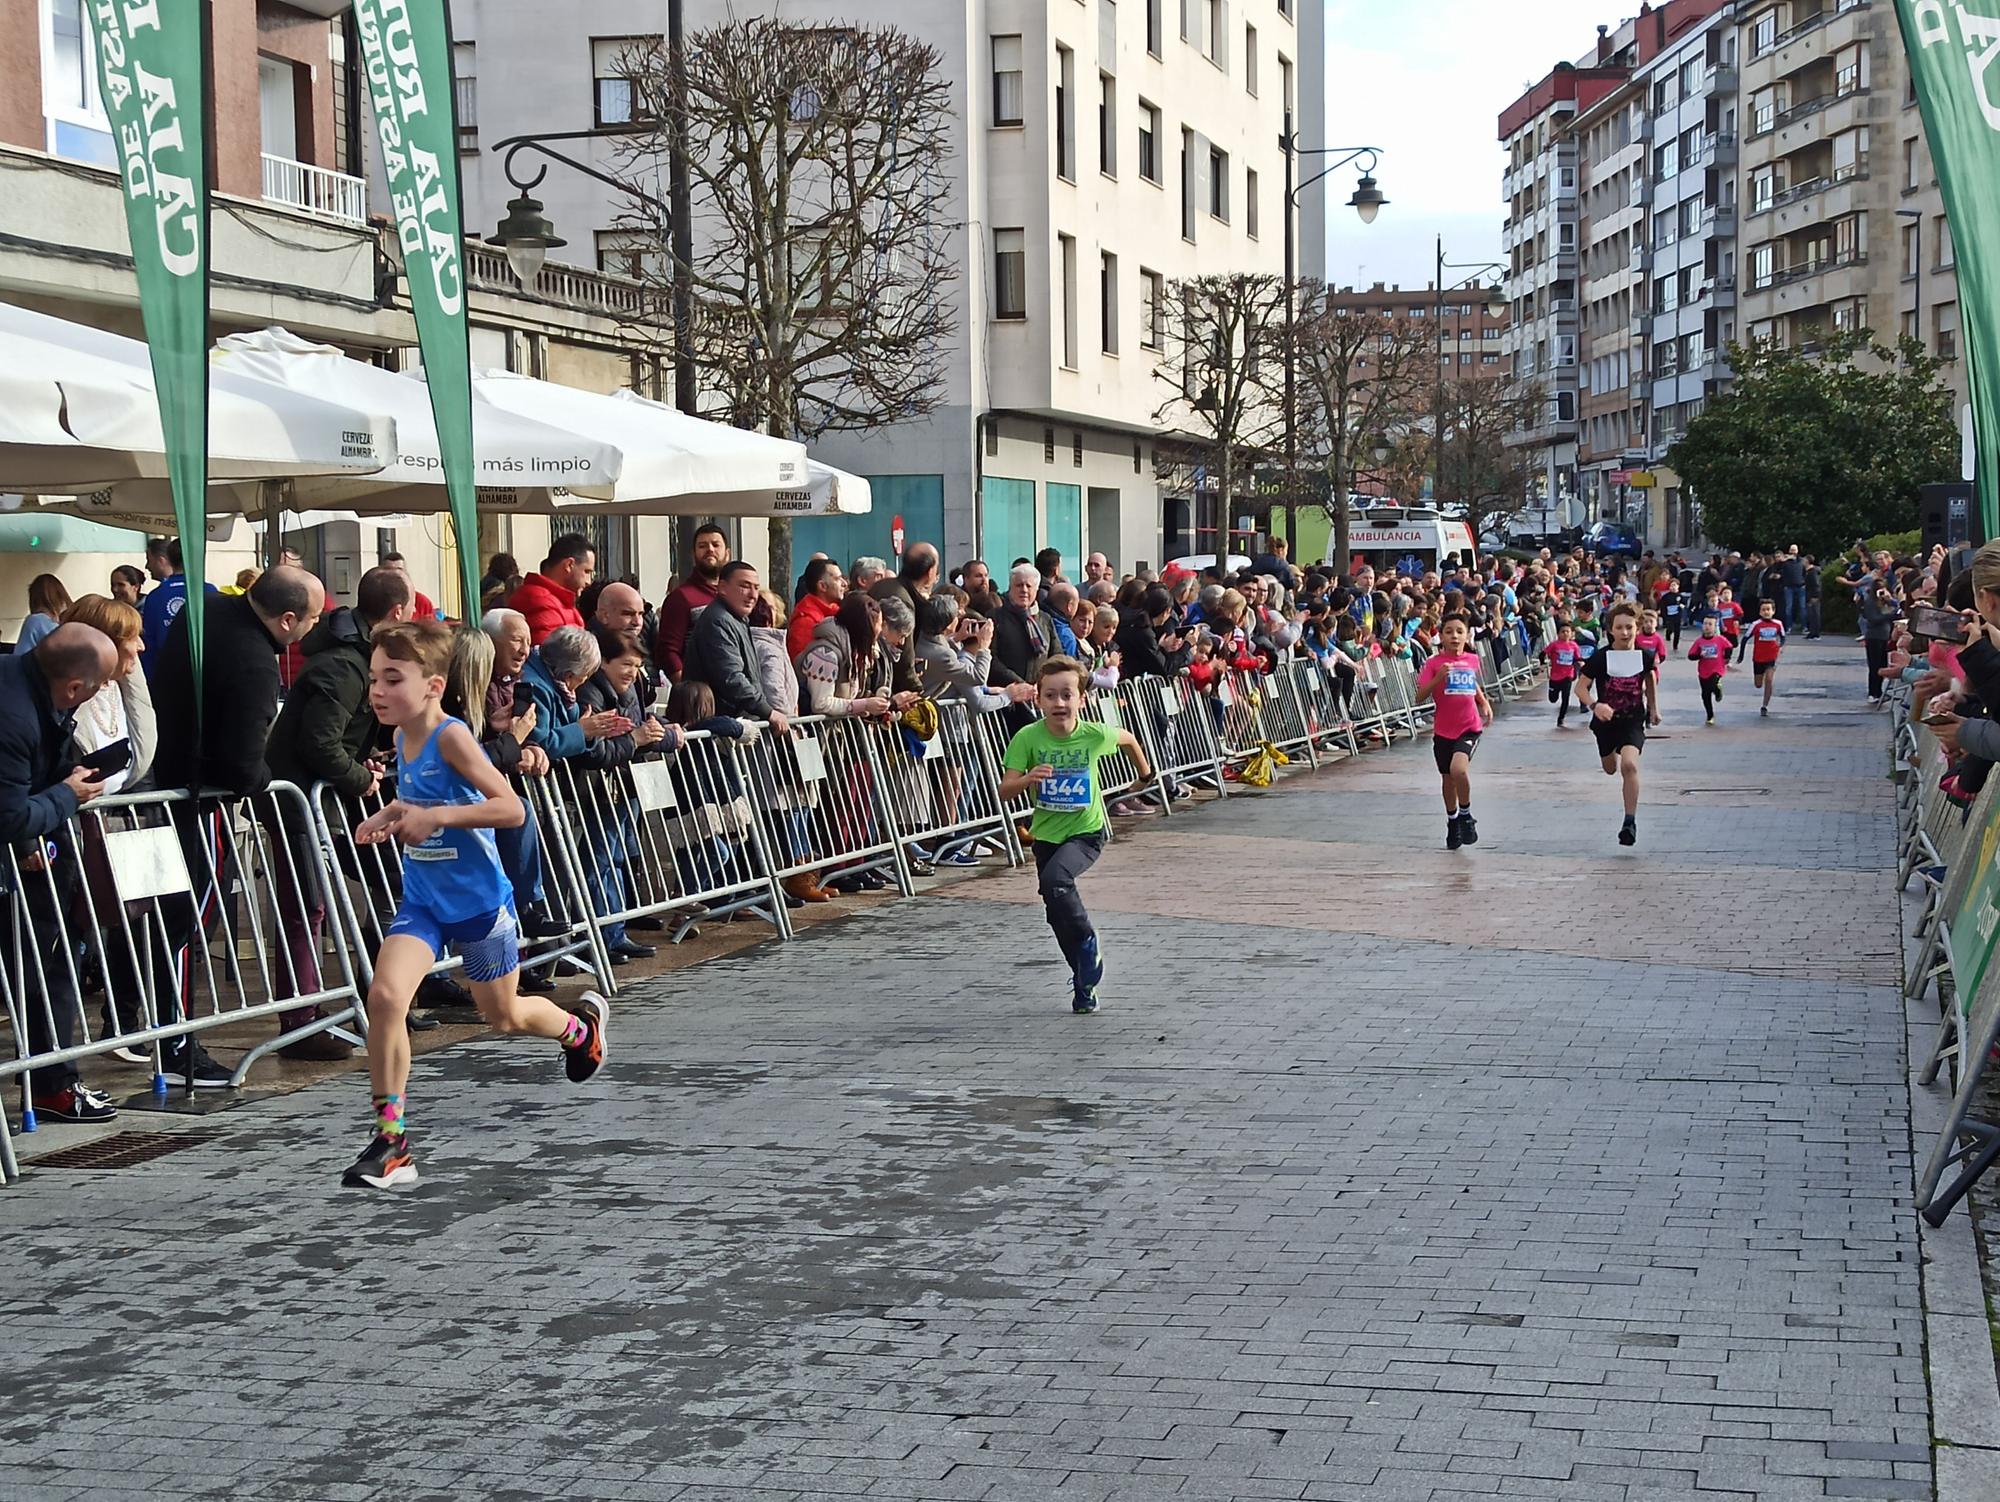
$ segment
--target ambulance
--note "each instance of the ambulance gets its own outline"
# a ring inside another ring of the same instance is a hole
[[[1350,528],[1350,549],[1357,563],[1365,561],[1379,574],[1402,573],[1413,576],[1439,569],[1441,561],[1455,556],[1458,563],[1471,564],[1475,556],[1474,538],[1466,522],[1443,517],[1436,509],[1425,507],[1378,507],[1353,516]]]

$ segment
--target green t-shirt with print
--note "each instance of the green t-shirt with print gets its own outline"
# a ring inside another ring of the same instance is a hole
[[[1104,829],[1107,819],[1098,761],[1118,750],[1118,731],[1106,725],[1080,720],[1067,738],[1055,737],[1045,721],[1037,720],[1015,733],[1007,746],[1004,762],[1006,770],[1023,774],[1044,763],[1054,768],[1056,773],[1029,791],[1034,803],[1031,831],[1035,842],[1054,844]]]

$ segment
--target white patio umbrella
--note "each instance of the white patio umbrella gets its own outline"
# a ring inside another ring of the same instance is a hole
[[[0,488],[11,492],[92,489],[136,479],[156,480],[164,496],[167,463],[149,352],[143,342],[20,307],[0,303]],[[210,476],[228,481],[312,475],[365,475],[398,458],[394,417],[381,406],[340,400],[334,393],[276,385],[221,369],[210,370]]]
[[[394,415],[398,436],[397,458],[376,476],[302,479],[286,487],[288,509],[431,513],[447,510],[443,471],[428,389],[421,379],[382,369],[274,327],[254,333],[230,336],[218,342],[214,367],[344,401],[367,402]],[[610,498],[626,458],[617,445],[589,432],[572,430],[542,414],[513,412],[485,399],[486,381],[474,381],[473,438],[481,504],[532,510],[563,509],[575,495]]]
[[[872,488],[866,479],[809,458],[807,480],[804,486],[770,491],[742,491],[703,496],[700,509],[703,514],[740,517],[813,517],[869,514],[872,509]]]
[[[718,493],[769,492],[801,488],[808,484],[808,461],[803,444],[698,418],[627,391],[606,395],[501,371],[480,371],[475,386],[482,398],[516,415],[529,416],[615,444],[626,458],[612,495],[587,501],[582,510],[628,514],[719,513],[708,501]]]

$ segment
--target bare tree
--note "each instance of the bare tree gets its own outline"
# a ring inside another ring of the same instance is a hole
[[[1172,389],[1154,415],[1166,435],[1158,449],[1170,471],[1200,468],[1196,503],[1204,491],[1213,491],[1218,508],[1216,554],[1227,555],[1229,517],[1256,459],[1267,454],[1282,436],[1282,397],[1285,285],[1276,275],[1242,273],[1199,277],[1171,283],[1165,292],[1157,378]]]
[[[1544,392],[1537,386],[1517,388],[1507,381],[1474,377],[1445,381],[1442,394],[1443,438],[1437,466],[1437,498],[1462,504],[1475,542],[1488,526],[1500,526],[1526,506],[1534,470],[1526,449],[1509,449],[1504,442],[1506,433],[1532,427],[1545,405]]]
[[[634,46],[623,59],[639,123],[621,153],[621,170],[631,180],[664,179],[669,143],[665,120],[684,118],[693,203],[694,356],[704,389],[721,395],[733,420],[781,436],[809,439],[831,431],[871,429],[936,411],[945,393],[944,347],[956,324],[947,294],[959,271],[953,244],[960,227],[947,222],[954,97],[937,50],[888,25],[804,25],[756,16],[690,34],[678,74],[660,46]],[[664,254],[631,257],[647,292],[647,322],[665,328],[674,267]],[[620,227],[642,241],[668,245],[663,208],[655,201],[631,214]],[[771,571],[777,581],[791,578],[791,524],[780,518],[771,528]]]
[[[1295,359],[1299,404],[1300,448],[1325,487],[1324,501],[1333,525],[1333,556],[1337,571],[1344,576],[1351,567],[1351,493],[1361,475],[1373,475],[1391,495],[1399,495],[1410,482],[1412,437],[1420,420],[1436,359],[1431,336],[1409,320],[1342,304],[1339,293],[1310,281],[1299,288]],[[1389,448],[1387,461],[1373,459],[1376,446]]]

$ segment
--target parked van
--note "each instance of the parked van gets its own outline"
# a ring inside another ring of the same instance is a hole
[[[1436,509],[1424,507],[1378,508],[1352,518],[1350,529],[1350,549],[1357,561],[1366,561],[1379,573],[1399,572],[1413,575],[1437,569],[1441,560],[1455,556],[1460,562],[1471,563],[1475,556],[1474,538],[1466,522],[1444,518]]]

